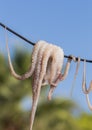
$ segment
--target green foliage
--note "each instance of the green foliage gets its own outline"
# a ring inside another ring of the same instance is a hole
[[[13,78],[10,73],[9,68],[7,65],[7,63],[3,55],[0,55],[0,130],[27,130],[29,129],[30,119],[30,111],[25,111],[21,105],[21,103],[24,97],[29,96],[31,96],[31,80],[30,78],[24,81],[20,81]],[[69,100],[62,99],[54,99],[51,101],[45,101],[45,99],[44,99],[40,101],[39,104],[37,111],[33,130],[78,130],[91,130],[92,128],[91,122],[92,118],[92,115],[85,114],[80,114],[78,117],[74,116],[73,112],[76,110],[78,112],[77,108],[78,108],[75,104]],[[13,58],[13,63],[14,67],[18,73],[22,74],[23,73],[29,68],[30,60],[30,56],[28,53],[24,53],[16,52]],[[45,93],[45,91],[43,91],[43,96]]]
[[[24,122],[26,122],[26,119],[21,117],[24,117],[25,114],[21,108],[20,104],[23,97],[24,97],[30,94],[31,96],[31,79],[30,79],[23,81],[19,81],[13,78],[10,73],[9,68],[7,65],[7,64],[3,56],[1,54],[0,57],[0,113],[1,111],[0,118],[0,128],[2,128],[2,130],[16,130],[14,129],[18,130],[22,129],[23,126],[20,125]],[[19,66],[18,62],[16,62],[17,60],[18,61],[16,54],[15,57],[14,57],[16,64],[15,68],[20,67],[20,68],[21,71],[23,71],[23,69],[24,63],[25,65],[25,69],[26,68],[28,67],[26,65],[24,61],[26,60],[21,60],[21,65],[22,66],[20,66]],[[28,57],[28,53],[26,56],[24,53],[21,53],[18,58],[20,57],[24,58],[23,59]],[[20,72],[19,73],[17,68],[16,70],[19,74]]]
[[[81,129],[82,130],[92,130],[92,115],[85,113],[84,113],[80,116],[82,117],[78,119],[78,123]],[[80,124],[80,122],[81,122],[81,123]]]
[[[9,72],[6,66],[6,62],[4,56],[2,55],[0,55],[0,85],[3,84],[4,84],[4,83],[7,79],[8,72]]]

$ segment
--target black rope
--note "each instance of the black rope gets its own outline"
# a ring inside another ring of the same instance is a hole
[[[32,42],[27,39],[14,31],[5,25],[1,23],[0,22],[0,26],[2,26],[2,27],[7,29],[9,31],[22,39],[32,45],[34,45],[36,44]]]
[[[0,21],[0,27],[1,25],[4,29],[5,28],[10,32],[14,34],[28,43],[34,46],[36,44],[32,42],[26,38],[14,31],[2,23]],[[91,60],[80,58],[80,61],[84,61],[85,60],[87,62],[92,63],[92,60]],[[64,55],[65,58],[73,58],[70,56]],[[78,61],[78,57],[74,57],[76,58],[76,61]]]

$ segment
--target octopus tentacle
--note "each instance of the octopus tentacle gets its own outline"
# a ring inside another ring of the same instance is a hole
[[[86,93],[86,98],[89,109],[92,110],[92,106],[89,99],[89,95],[88,95],[92,90],[92,82],[91,80],[90,85],[88,89],[87,90],[86,81],[86,60],[84,60],[84,67],[83,72],[83,76],[82,89],[84,93],[85,95]]]
[[[84,67],[83,72],[83,76],[82,89],[85,94],[88,94],[91,90],[92,92],[92,81],[91,81],[88,89],[87,90],[86,81],[86,60],[84,60]]]
[[[35,77],[34,75],[35,81],[35,83],[34,88],[32,88],[35,92],[36,87],[37,89],[37,84],[39,79],[39,75],[41,70],[41,65],[43,54],[45,50],[45,48],[46,48],[48,44],[47,43],[43,41],[43,44],[42,44],[40,49],[39,50],[38,54],[37,58],[38,56],[36,65],[35,69],[34,73],[35,71]],[[37,78],[38,78],[38,79],[37,80]]]
[[[50,79],[49,80],[50,88],[48,96],[48,100],[51,100],[53,92],[57,85],[60,80],[57,82],[56,81],[61,72],[61,70],[63,65],[64,53],[62,49],[56,46],[53,48],[52,57],[54,58],[52,59],[51,68]]]
[[[63,65],[64,55],[64,53],[62,49],[56,46],[54,46],[53,49],[52,56],[51,54],[52,60],[51,64],[50,75],[49,84],[52,84],[56,79],[60,73]]]
[[[69,57],[68,59],[65,67],[64,74],[61,75],[61,81],[66,79],[67,76],[69,71],[71,62],[72,61]]]
[[[89,95],[87,94],[86,93],[86,98],[89,109],[92,110],[92,106],[89,99]],[[91,83],[92,85],[92,82]]]
[[[74,77],[71,90],[71,96],[74,88],[74,87],[76,79],[78,72],[80,64],[80,58],[79,56],[77,61],[74,62],[77,62],[76,69],[74,76]]]
[[[33,74],[35,67],[37,59],[38,51],[41,46],[43,43],[42,41],[39,41],[38,44],[35,45],[32,53],[32,63],[28,71],[29,72],[24,73],[26,74],[21,75],[17,74],[14,69],[11,61],[9,48],[8,45],[8,40],[6,43],[8,55],[8,59],[11,72],[14,77],[19,80],[26,80],[24,79],[28,78]]]
[[[72,59],[72,58],[71,54],[69,57],[71,57],[71,58],[69,58],[68,59],[65,67],[64,74],[59,73],[61,74],[59,75],[56,82],[60,81],[65,80],[68,74],[70,67],[70,66]]]
[[[42,76],[42,80],[40,76],[41,74],[41,66],[43,54],[45,50],[45,48],[46,48],[48,44],[47,44],[43,42],[43,44],[40,49],[38,53],[38,58],[36,66],[34,73],[33,81],[32,90],[33,94],[32,99],[32,108],[31,112],[30,125],[30,130],[32,130],[34,120],[37,107],[38,102],[41,89],[41,86],[43,78]]]
[[[40,75],[43,75],[43,80],[42,78],[43,82],[44,83],[48,83],[49,75],[47,72],[48,66],[48,62],[51,56],[53,49],[53,45],[52,44],[48,44],[44,52],[42,60],[42,64],[41,67],[42,65],[41,71],[42,69],[42,74]]]
[[[43,65],[39,67],[41,67],[40,76],[39,74],[39,79],[36,89],[37,90],[33,92],[33,99],[32,106],[31,119],[30,123],[31,121],[30,125],[31,124],[30,126],[30,130],[32,130],[33,123],[34,119],[37,106],[40,93],[41,89],[42,82],[45,74],[46,73],[46,69],[47,65],[45,64],[47,64],[46,59],[45,59],[48,53],[45,52],[48,51],[48,48],[49,50],[49,54],[51,49],[52,51],[51,47],[53,46],[49,45],[46,47],[44,54],[45,53],[44,55],[43,53],[42,62],[41,64]],[[51,48],[49,48],[49,47],[50,47]],[[47,57],[47,59],[48,59],[48,58]],[[34,88],[34,85],[33,86]]]

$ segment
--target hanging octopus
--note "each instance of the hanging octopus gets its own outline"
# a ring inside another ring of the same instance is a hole
[[[73,58],[73,56],[70,56],[70,58],[68,58],[65,69],[64,74],[61,73],[63,64],[64,56],[64,54],[63,49],[55,45],[49,44],[47,42],[43,41],[38,41],[35,45],[33,49],[32,56],[32,63],[29,68],[29,69],[25,74],[21,75],[17,74],[14,69],[11,61],[10,54],[8,46],[8,42],[7,40],[6,45],[7,45],[8,59],[11,72],[11,73],[16,79],[20,80],[24,80],[32,76],[33,76],[32,87],[32,95],[33,93],[32,100],[32,108],[31,113],[30,126],[30,130],[32,130],[34,120],[36,111],[39,98],[41,89],[41,86],[46,85],[50,85],[50,91],[49,89],[48,99],[51,100],[52,94],[54,90],[60,81],[64,80],[67,77],[70,66],[70,64]]]

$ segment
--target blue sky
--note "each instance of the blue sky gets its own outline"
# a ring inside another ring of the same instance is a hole
[[[49,42],[57,45],[63,48],[65,54],[67,55],[72,54],[75,56],[79,56],[83,58],[92,59],[92,47],[91,49],[92,43],[92,1],[90,0],[37,0],[10,0],[8,1],[4,0],[0,2],[0,22],[4,23],[5,24],[17,32],[26,37],[30,40],[34,42],[35,42],[39,40],[45,40]],[[72,98],[78,102],[78,103],[82,105],[85,111],[89,112],[86,101],[85,96],[82,92],[81,87],[83,68],[83,63],[81,63],[74,90]],[[75,70],[76,64],[72,62],[70,71],[68,76],[66,80],[61,83],[60,84],[57,88],[54,94],[55,95],[64,96],[71,99],[70,94],[71,86]],[[16,42],[16,46],[23,46],[25,50],[31,49],[30,45],[24,43],[24,41],[23,41],[11,34],[9,34],[9,39],[12,44],[9,46],[11,46],[11,50],[13,50],[13,46]],[[6,52],[5,46],[5,42],[4,31],[1,27],[0,29],[0,51],[2,52]],[[89,86],[89,83],[92,78],[92,74],[91,72],[92,68],[92,64],[88,63],[87,64],[87,86]],[[65,61],[66,63],[66,58]]]

